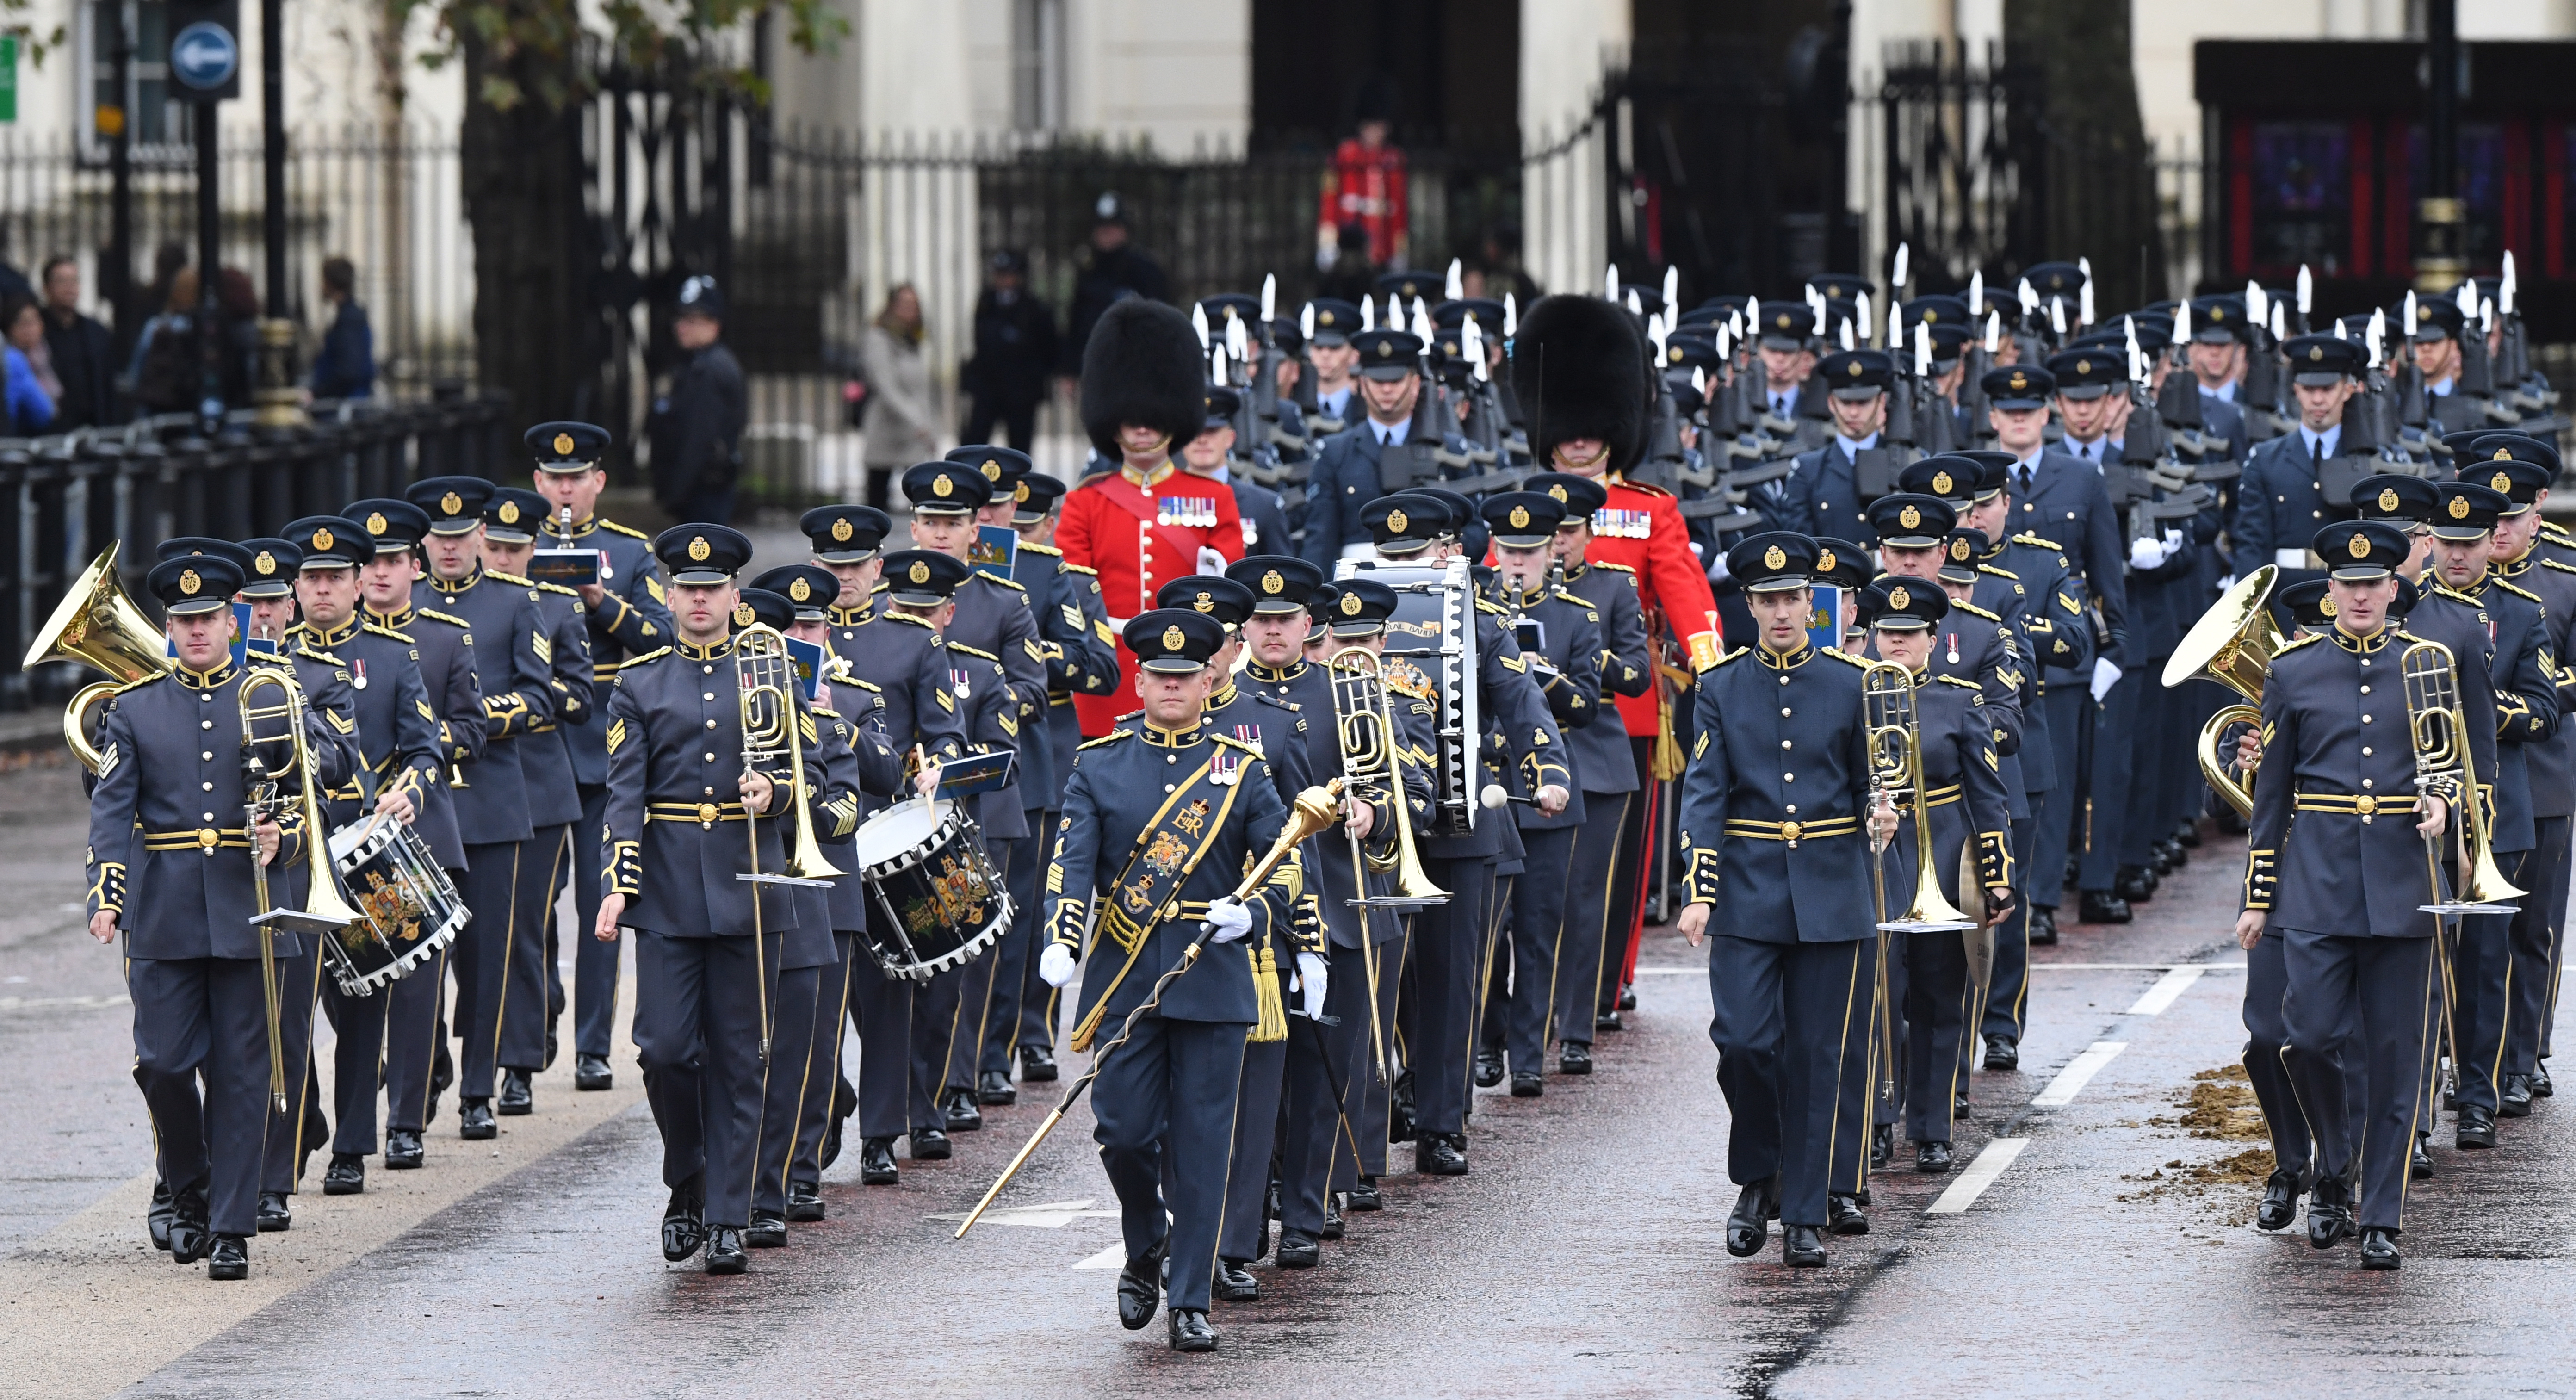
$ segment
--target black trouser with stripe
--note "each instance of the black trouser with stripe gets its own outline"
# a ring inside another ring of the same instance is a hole
[[[1874,937],[1831,943],[1772,943],[1720,934],[1710,936],[1711,1037],[1720,1052],[1719,1081],[1730,1110],[1729,1176],[1739,1186],[1777,1177],[1783,1223],[1824,1227],[1829,1193],[1855,1194],[1863,1185],[1869,1118],[1866,1107],[1877,941]]]

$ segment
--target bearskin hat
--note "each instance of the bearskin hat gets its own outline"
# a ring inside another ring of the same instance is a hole
[[[1541,298],[1521,317],[1510,350],[1512,386],[1527,423],[1533,459],[1544,468],[1558,444],[1577,438],[1596,438],[1607,442],[1610,468],[1625,471],[1639,464],[1646,447],[1651,395],[1645,338],[1634,316],[1619,304],[1589,296],[1562,294]]]
[[[1123,424],[1152,425],[1168,434],[1176,448],[1198,435],[1206,419],[1204,355],[1190,322],[1173,307],[1141,297],[1130,297],[1114,303],[1097,322],[1083,351],[1079,401],[1083,426],[1094,447],[1113,464],[1119,459],[1118,432]]]

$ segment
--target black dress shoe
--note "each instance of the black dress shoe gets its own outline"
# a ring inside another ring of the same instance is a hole
[[[2490,1149],[2497,1145],[2496,1120],[2492,1111],[2477,1105],[2462,1105],[2457,1112],[2455,1145],[2459,1150]]]
[[[292,1217],[286,1193],[271,1191],[258,1192],[256,1219],[258,1231],[262,1233],[284,1232],[291,1227]]]
[[[952,1154],[951,1140],[945,1132],[937,1128],[920,1128],[910,1131],[910,1155],[914,1161],[948,1161]]]
[[[1894,1137],[1893,1125],[1881,1123],[1873,1127],[1868,1157],[1870,1168],[1876,1169],[1885,1167],[1892,1157]]]
[[[425,1154],[421,1134],[410,1130],[392,1129],[387,1132],[384,1164],[388,1170],[404,1170],[417,1169],[422,1166]]]
[[[1364,1175],[1358,1178],[1358,1184],[1345,1194],[1344,1209],[1353,1212],[1376,1212],[1383,1209],[1383,1198],[1375,1177]]]
[[[1461,1133],[1422,1133],[1415,1143],[1417,1171],[1426,1175],[1459,1176],[1467,1174],[1469,1169],[1465,1151],[1465,1135]]]
[[[2418,1134],[2410,1153],[2409,1180],[2429,1180],[2437,1174],[2435,1164],[2429,1155],[2428,1146],[2429,1140],[2426,1135]]]
[[[1188,1353],[1211,1352],[1217,1349],[1217,1334],[1208,1321],[1205,1311],[1174,1308],[1168,1315],[1168,1340],[1172,1351]]]
[[[1305,1269],[1315,1267],[1320,1260],[1320,1246],[1315,1237],[1297,1229],[1283,1230],[1276,1248],[1276,1265],[1283,1269]]]
[[[2349,1187],[2338,1178],[2324,1177],[2314,1183],[2309,1200],[2307,1224],[2309,1240],[2313,1248],[2321,1250],[2331,1248],[2353,1233],[2354,1227],[2349,1211]]]
[[[2132,922],[2134,915],[2127,901],[2108,891],[2083,891],[2080,898],[2079,922],[2091,924],[2126,924]]]
[[[1990,1035],[1984,1038],[1983,1068],[1988,1071],[2012,1071],[2018,1069],[2018,1054],[2017,1043],[2009,1037]]]
[[[1955,1096],[1952,1107],[1952,1119],[1955,1124],[1973,1121],[1973,1107],[1969,1095],[1962,1093]]]
[[[705,1252],[705,1271],[712,1275],[740,1275],[747,1271],[748,1261],[744,1230],[736,1227],[716,1226],[709,1229]]]
[[[1855,1194],[1833,1193],[1828,1195],[1828,1232],[1837,1235],[1867,1235],[1869,1228],[1869,1221]]]
[[[1129,1331],[1141,1330],[1150,1323],[1161,1303],[1162,1262],[1168,1243],[1168,1236],[1142,1255],[1131,1258],[1120,1272],[1116,1287],[1117,1312],[1122,1326]]]
[[[1006,1071],[987,1069],[979,1075],[976,1097],[980,1104],[990,1106],[1006,1106],[1016,1103],[1016,1088],[1012,1083]]]
[[[670,1262],[682,1262],[695,1255],[706,1242],[707,1232],[703,1221],[701,1203],[686,1187],[674,1190],[661,1223],[661,1247],[664,1258]]]
[[[358,1154],[334,1152],[323,1176],[323,1191],[326,1196],[362,1194],[364,1187],[364,1157]]]
[[[2187,849],[2198,849],[2204,842],[2196,821],[2186,820],[2179,825],[2172,839],[2181,846]]]
[[[2385,1227],[2368,1227],[2361,1232],[2360,1255],[2361,1266],[2366,1270],[2391,1271],[2401,1268],[2402,1260],[2395,1241],[2395,1231]]]
[[[947,1131],[951,1133],[977,1131],[984,1125],[974,1091],[960,1088],[948,1091],[944,1108]]]
[[[776,1248],[785,1246],[788,1238],[786,1217],[781,1212],[756,1208],[751,1211],[750,1225],[741,1232],[744,1246],[752,1248]]]
[[[1244,1302],[1257,1301],[1259,1294],[1258,1280],[1245,1266],[1246,1262],[1220,1258],[1213,1282],[1213,1294],[1217,1299],[1230,1302]]]
[[[1510,1095],[1515,1098],[1533,1098],[1543,1096],[1544,1088],[1542,1073],[1534,1070],[1513,1071],[1511,1078]]]
[[[1916,1157],[1915,1168],[1919,1174],[1941,1174],[1951,1171],[1955,1161],[1950,1143],[1938,1141],[1926,1141],[1916,1144]]]
[[[1725,1235],[1727,1252],[1734,1257],[1749,1257],[1759,1252],[1767,1235],[1768,1222],[1777,1216],[1776,1177],[1743,1186],[1736,1204],[1727,1219]]]
[[[1346,1223],[1343,1207],[1338,1192],[1327,1196],[1324,1220],[1319,1237],[1324,1240],[1339,1240],[1345,1237]]]
[[[497,1137],[497,1124],[488,1099],[470,1098],[462,1101],[460,1108],[460,1138],[467,1140],[488,1140]]]
[[[2134,904],[2151,901],[2156,891],[2156,881],[2152,871],[2141,867],[2120,867],[2115,876],[2112,892],[2122,899]]]
[[[2059,942],[2059,933],[2056,921],[2056,909],[2051,906],[2032,906],[2028,923],[2028,942],[2033,946],[2056,946]]]
[[[232,1235],[216,1236],[207,1257],[208,1263],[207,1277],[211,1280],[234,1281],[246,1279],[249,1271],[247,1243],[243,1237]]]
[[[1806,1268],[1821,1267],[1826,1263],[1826,1256],[1818,1226],[1790,1224],[1784,1227],[1783,1263],[1791,1267]]]
[[[1473,1079],[1476,1087],[1492,1087],[1501,1083],[1504,1077],[1504,1061],[1500,1050],[1478,1049],[1473,1056]]]
[[[2498,1113],[2500,1117],[2513,1118],[2527,1117],[2531,1112],[2533,1097],[2527,1075],[2514,1074],[2506,1077],[2500,1091]]]
[[[528,1071],[523,1069],[503,1069],[496,1104],[497,1113],[507,1116],[523,1116],[533,1113],[533,1104]]]
[[[1565,1075],[1590,1075],[1593,1069],[1593,1062],[1588,1042],[1564,1042],[1560,1044],[1558,1072]]]
[[[604,1091],[613,1087],[614,1075],[606,1056],[576,1053],[575,1086],[579,1091]]]
[[[2543,1063],[2536,1066],[2529,1078],[2530,1089],[2534,1097],[2539,1098],[2552,1097],[2553,1089],[2545,1064]]]
[[[823,1221],[827,1216],[827,1209],[816,1182],[791,1180],[787,1192],[786,1219],[794,1223],[813,1223]]]
[[[157,1251],[171,1250],[171,1227],[173,1216],[172,1198],[166,1181],[156,1181],[147,1213],[147,1233]]]
[[[2295,1220],[2300,1187],[2297,1173],[2277,1168],[2267,1179],[2264,1195],[2258,1207],[2255,1220],[2258,1229],[2269,1232],[2285,1229]]]
[[[880,1137],[863,1139],[860,1171],[863,1185],[893,1185],[899,1181],[899,1171],[893,1155],[891,1138]]]
[[[1021,1046],[1019,1050],[1022,1078],[1026,1083],[1055,1082],[1060,1075],[1049,1046],[1035,1043]]]
[[[1595,1015],[1595,1031],[1620,1031],[1625,1028],[1619,1012],[1615,1009]]]
[[[1637,1001],[1634,985],[1632,983],[1623,986],[1622,990],[1617,1002],[1617,1009],[1624,1012],[1636,1009]]]

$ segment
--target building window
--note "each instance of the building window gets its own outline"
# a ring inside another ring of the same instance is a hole
[[[1048,131],[1061,129],[1065,123],[1065,0],[1013,0],[1012,59],[1012,123],[1015,130]]]
[[[130,155],[138,162],[183,162],[192,158],[189,104],[172,100],[166,62],[169,39],[166,0],[82,0],[77,27],[77,71],[90,76],[75,118],[84,160],[103,162],[109,158],[110,135],[99,128],[100,109],[121,106],[129,125]],[[114,54],[120,16],[129,26],[133,41],[125,93],[117,93]]]

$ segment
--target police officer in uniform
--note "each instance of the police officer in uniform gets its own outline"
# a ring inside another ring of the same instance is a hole
[[[2406,716],[2399,657],[2417,638],[2387,616],[2400,585],[2393,572],[2413,551],[2405,533],[2381,521],[2347,521],[2317,531],[2310,547],[2330,564],[2334,628],[2293,641],[2273,657],[2261,707],[2265,770],[2256,781],[2238,942],[2250,951],[2271,932],[2281,939],[2285,973],[2283,1058],[2314,1141],[2316,1179],[2308,1213],[2310,1243],[2328,1249],[2359,1228],[2363,1267],[2392,1270],[2401,1264],[2397,1247],[2422,1075],[2436,1039],[2433,944],[2438,921],[2417,908],[2431,900],[2423,838],[2442,834],[2452,813],[2444,794],[2417,793],[2412,746],[2387,737]],[[2473,725],[2464,739],[2473,752],[2493,742]]]
[[[740,462],[739,442],[747,420],[746,388],[740,363],[721,339],[726,308],[724,295],[711,276],[696,275],[682,283],[674,309],[672,333],[685,357],[663,393],[654,398],[645,428],[652,447],[653,488],[656,499],[676,518],[725,524],[731,517]]]
[[[672,579],[676,644],[626,663],[619,671],[606,713],[611,789],[605,832],[611,874],[594,937],[626,924],[636,931],[638,998],[633,1032],[664,1149],[663,1176],[672,1193],[661,1228],[664,1258],[677,1263],[705,1248],[709,1273],[740,1273],[748,1266],[742,1233],[749,1222],[771,997],[785,932],[798,925],[796,902],[782,889],[736,879],[739,874],[781,872],[785,865],[789,777],[747,768],[732,629],[747,622],[732,581],[752,553],[748,540],[721,525],[682,525],[656,538],[655,552]],[[812,724],[798,691],[789,702],[793,723]],[[826,807],[848,796],[819,774]]]
[[[597,515],[595,506],[608,477],[601,463],[612,439],[604,429],[588,423],[562,421],[537,424],[524,439],[535,460],[532,483],[549,507],[537,544],[541,549],[590,549],[598,558],[596,582],[573,585],[584,611],[594,687],[605,687],[623,660],[670,644],[672,626],[661,570],[643,533]],[[606,1090],[614,1084],[610,1056],[622,945],[581,938],[577,942],[571,1000],[575,1023],[575,1085],[578,1090]],[[600,723],[586,723],[563,729],[582,809],[568,869],[581,929],[594,925],[603,886],[596,833],[605,817],[607,760]]]
[[[1084,746],[1066,788],[1063,844],[1048,877],[1052,939],[1041,960],[1044,980],[1059,988],[1086,961],[1082,1015],[1103,1037],[1093,1102],[1103,1162],[1120,1202],[1128,1261],[1117,1283],[1119,1319],[1131,1331],[1148,1325],[1169,1286],[1169,1341],[1175,1350],[1211,1351],[1217,1338],[1207,1319],[1244,1046],[1262,1015],[1247,936],[1285,934],[1302,884],[1294,858],[1280,862],[1248,902],[1232,896],[1238,880],[1278,840],[1289,817],[1260,753],[1205,724],[1203,705],[1218,679],[1208,664],[1224,642],[1223,627],[1206,613],[1157,609],[1131,621],[1123,641],[1140,662],[1140,721]],[[1119,1027],[1202,931],[1211,928],[1207,944],[1121,1042]],[[1318,958],[1300,967],[1310,1008],[1319,1008],[1329,988]],[[1100,912],[1089,948],[1083,945],[1095,898]]]
[[[879,609],[876,601],[885,562],[880,548],[892,521],[872,506],[831,505],[812,508],[799,520],[818,564],[834,575],[840,590],[826,611],[826,644],[855,677],[876,687],[886,707],[885,728],[897,751],[934,774],[938,765],[964,756],[967,742],[965,715],[952,689],[945,643],[934,626],[900,605]],[[914,983],[892,976],[870,958],[852,969],[851,1013],[862,1047],[855,1107],[862,1123],[862,1183],[887,1186],[899,1180],[892,1142],[908,1133],[915,1160],[945,1160],[952,1154],[934,1080],[915,1089],[912,1063]],[[917,598],[934,607],[940,599],[906,580],[887,599]],[[836,1098],[835,1113],[848,1113]]]
[[[1692,946],[1708,943],[1719,1076],[1733,1122],[1727,1171],[1742,1191],[1725,1229],[1728,1252],[1742,1258],[1760,1250],[1771,1218],[1784,1222],[1784,1261],[1794,1267],[1821,1267],[1829,1194],[1847,1197],[1834,1213],[1854,1216],[1864,1176],[1866,1070],[1876,941],[1868,872],[1871,848],[1895,833],[1893,813],[1867,811],[1870,759],[1862,711],[1862,661],[1807,638],[1817,544],[1793,532],[1761,532],[1737,543],[1727,561],[1759,629],[1754,643],[1699,676],[1697,736],[1684,786],[1681,829],[1690,852],[1689,895],[1678,926]]]
[[[445,775],[436,712],[429,702],[413,644],[395,631],[360,620],[358,572],[374,559],[374,541],[361,523],[339,516],[312,516],[289,523],[283,535],[303,550],[294,585],[302,617],[293,639],[337,658],[349,674],[354,707],[357,777],[325,794],[324,812],[336,828],[354,825],[372,810],[416,825],[437,853],[441,836],[454,847],[454,819],[444,800]],[[325,1195],[357,1194],[364,1189],[364,1158],[377,1150],[377,1096],[384,1083],[383,1065],[391,990],[356,998],[342,992],[335,978],[321,980],[322,1005],[336,1032],[332,1153],[322,1181]]]
[[[173,669],[123,689],[108,703],[100,737],[101,769],[92,797],[84,878],[90,935],[103,945],[125,935],[126,977],[134,1003],[135,1077],[147,1104],[172,1197],[171,1258],[184,1264],[207,1259],[210,1279],[247,1278],[249,1237],[256,1232],[263,1131],[271,1108],[260,932],[255,928],[254,859],[281,871],[307,858],[310,839],[287,818],[245,825],[245,796],[239,692],[242,670],[230,660],[230,599],[244,580],[229,558],[208,555],[163,560],[147,575],[146,590],[163,604],[176,657]],[[295,956],[306,936],[282,929],[272,936],[278,956]]]
[[[543,1066],[546,1017],[543,924],[578,803],[576,795],[556,788],[571,775],[539,760],[532,783],[523,740],[554,719],[555,705],[548,625],[529,586],[491,579],[478,556],[483,511],[494,487],[478,477],[436,477],[414,483],[405,497],[430,518],[422,545],[429,571],[413,588],[416,606],[446,610],[470,627],[489,746],[456,798],[461,830],[468,836],[468,873],[461,891],[474,915],[454,948],[459,1004],[456,1031],[462,1043],[460,1133],[470,1141],[496,1135],[493,1113],[526,1114],[533,1109],[528,1077]]]
[[[439,733],[442,780],[431,785],[424,804],[423,829],[436,858],[462,894],[468,870],[458,794],[488,748],[488,730],[469,626],[453,614],[414,604],[429,522],[427,514],[405,501],[373,497],[353,503],[344,513],[366,527],[374,552],[359,571],[363,622],[400,635],[412,646]],[[436,1115],[438,1098],[454,1077],[445,1032],[445,981],[454,946],[451,942],[422,972],[395,982],[386,1006],[387,1169],[418,1169],[425,1159],[421,1134]]]

